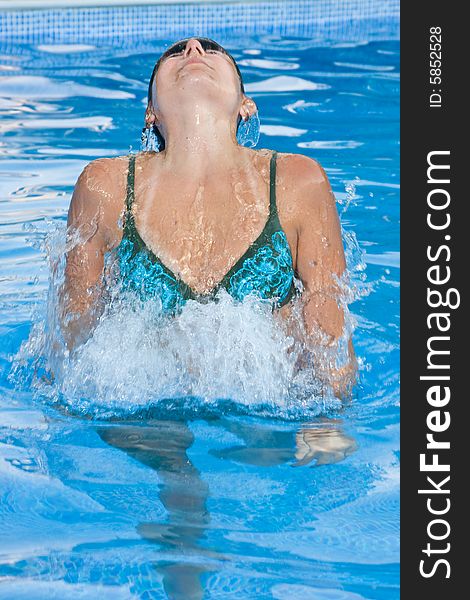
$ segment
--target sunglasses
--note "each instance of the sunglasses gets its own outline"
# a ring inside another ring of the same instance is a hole
[[[200,44],[205,52],[219,52],[228,56],[231,58],[227,51],[224,48],[214,41],[207,38],[187,38],[178,42],[172,46],[166,51],[162,55],[160,60],[163,60],[169,57],[174,55],[183,53],[186,47],[187,43],[190,39],[196,39]]]

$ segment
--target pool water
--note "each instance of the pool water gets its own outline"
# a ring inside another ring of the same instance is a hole
[[[189,398],[184,414],[172,409],[123,415],[108,396],[114,392],[121,410],[128,394],[135,406],[145,395],[144,376],[109,392],[118,370],[105,372],[106,357],[95,351],[84,367],[100,365],[95,379],[107,393],[69,400],[68,410],[56,403],[29,377],[15,377],[19,355],[33,357],[43,339],[32,331],[47,320],[46,300],[52,265],[47,261],[63,232],[72,188],[82,168],[93,158],[126,154],[139,148],[147,80],[157,55],[170,40],[156,40],[154,50],[118,52],[112,47],[22,45],[0,59],[1,164],[0,169],[0,330],[0,453],[0,598],[235,599],[391,600],[399,597],[399,47],[398,41],[374,41],[348,44],[311,42],[300,38],[252,39],[252,47],[221,39],[240,64],[248,92],[258,104],[262,127],[259,147],[306,154],[324,166],[338,201],[350,261],[354,262],[355,239],[364,255],[354,265],[356,279],[367,291],[349,306],[357,322],[353,343],[361,363],[361,378],[352,401],[343,407],[315,405],[314,412],[303,406],[293,418],[280,404],[276,414],[267,415],[251,407],[249,385],[241,403],[214,406],[208,413],[197,398]],[[125,360],[116,355],[107,362],[122,370]],[[218,382],[209,376],[216,395]]]

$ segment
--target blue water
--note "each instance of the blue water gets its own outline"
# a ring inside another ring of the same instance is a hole
[[[138,148],[148,76],[163,41],[155,42],[155,52],[133,53],[104,46],[68,48],[20,45],[13,54],[0,48],[0,103],[2,139],[0,143],[0,324],[2,337],[0,352],[0,598],[224,599],[386,600],[399,598],[399,345],[399,45],[394,40],[351,44],[323,44],[288,38],[257,40],[251,50],[223,40],[240,63],[248,92],[257,101],[262,125],[260,147],[303,153],[318,160],[325,168],[335,192],[349,246],[357,239],[365,257],[368,293],[357,299],[350,307],[357,323],[353,341],[361,363],[361,379],[350,404],[288,420],[280,406],[278,415],[267,417],[250,408],[250,402],[205,413],[195,399],[186,418],[173,411],[107,419],[66,411],[32,385],[10,377],[18,352],[29,340],[28,354],[35,355],[32,326],[44,312],[50,271],[46,233],[62,231],[73,186],[84,165],[95,157],[121,155]],[[88,406],[107,406],[105,397],[88,398]]]

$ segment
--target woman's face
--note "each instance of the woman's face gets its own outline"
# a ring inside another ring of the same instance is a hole
[[[191,38],[185,43],[176,46],[178,51],[162,59],[153,82],[153,107],[162,117],[178,109],[184,102],[197,103],[210,101],[221,111],[228,116],[238,114],[243,97],[237,72],[230,56],[220,50],[208,48],[204,50],[203,45],[195,38]]]

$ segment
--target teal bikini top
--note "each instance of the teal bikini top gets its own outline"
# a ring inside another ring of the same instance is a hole
[[[254,295],[259,298],[272,301],[273,310],[282,306],[288,302],[295,292],[293,261],[288,241],[280,223],[277,210],[275,193],[276,169],[276,152],[273,152],[270,162],[270,205],[269,216],[262,232],[211,291],[205,294],[196,293],[149,249],[140,236],[136,228],[132,207],[134,199],[135,155],[130,155],[127,182],[126,211],[124,217],[123,237],[117,249],[118,262],[121,284],[125,290],[133,290],[142,300],[159,296],[164,312],[174,312],[181,308],[188,299],[203,301],[214,297],[220,288],[225,288],[232,297],[241,302],[249,295]]]

